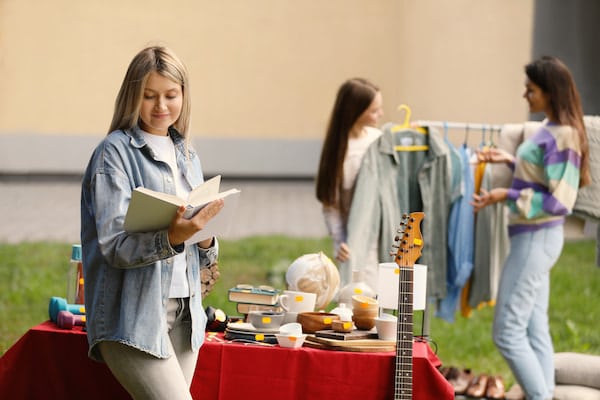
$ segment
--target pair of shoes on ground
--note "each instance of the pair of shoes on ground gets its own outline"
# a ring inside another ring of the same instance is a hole
[[[477,398],[481,397],[485,397],[488,399],[500,400],[505,398],[505,390],[503,380],[501,376],[488,375],[484,374],[474,377],[465,394],[468,396]]]
[[[477,398],[485,397],[491,400],[504,399],[505,391],[503,380],[501,376],[497,376],[484,374],[474,375],[470,369],[459,369],[455,367],[443,367],[439,369],[442,374],[454,388],[455,394],[460,395],[466,395],[470,397]]]
[[[473,375],[470,369],[463,369],[461,370],[455,367],[441,367],[440,371],[447,381],[451,384],[454,389],[455,394],[464,394],[469,386],[473,377]]]

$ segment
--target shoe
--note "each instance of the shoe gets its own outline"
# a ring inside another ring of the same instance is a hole
[[[471,382],[466,391],[466,395],[471,397],[480,398],[484,396],[485,394],[488,381],[488,376],[484,374],[480,374],[471,380]]]
[[[505,398],[505,389],[502,377],[500,376],[489,376],[487,384],[485,396],[486,396],[488,400],[500,400]]]
[[[518,383],[515,383],[505,394],[505,399],[508,400],[525,400],[525,395],[522,389]]]
[[[440,366],[438,369],[438,370],[446,380],[447,378],[448,380],[447,376],[450,369],[450,367],[444,366]]]
[[[473,376],[470,369],[466,369],[460,370],[454,367],[451,367],[447,375],[447,379],[454,389],[455,394],[460,395],[465,393],[471,381]]]

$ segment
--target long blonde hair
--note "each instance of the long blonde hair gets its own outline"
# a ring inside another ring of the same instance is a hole
[[[129,66],[116,99],[113,117],[108,133],[118,130],[131,129],[138,125],[140,117],[140,109],[145,86],[150,72],[156,72],[182,86],[183,102],[181,113],[179,117],[172,126],[187,140],[190,120],[191,100],[188,74],[184,65],[170,49],[162,46],[151,46],[142,50],[134,57]]]

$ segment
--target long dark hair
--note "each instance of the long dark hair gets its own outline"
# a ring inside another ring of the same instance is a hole
[[[343,170],[343,163],[346,152],[350,130],[364,111],[368,109],[375,96],[379,92],[379,88],[364,78],[354,78],[347,81],[339,88],[329,122],[322,150],[316,184],[316,197],[323,204],[327,206],[336,206],[339,201],[338,194],[342,186]]]
[[[571,126],[576,130],[581,150],[581,169],[579,186],[582,187],[592,182],[591,178],[589,162],[589,153],[587,136],[583,119],[583,111],[579,93],[571,73],[568,68],[562,61],[555,57],[549,56],[544,56],[524,66],[525,72],[530,81],[537,85],[544,93],[548,95],[552,114],[559,124]]]

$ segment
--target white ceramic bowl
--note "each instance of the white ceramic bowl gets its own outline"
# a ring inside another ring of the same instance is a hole
[[[284,334],[275,334],[278,343],[281,347],[290,348],[301,348],[307,336],[308,335],[304,334],[297,336],[292,336]]]
[[[283,325],[279,328],[280,334],[290,336],[298,336],[302,335],[302,326],[300,323],[294,322],[292,323],[288,323]]]

